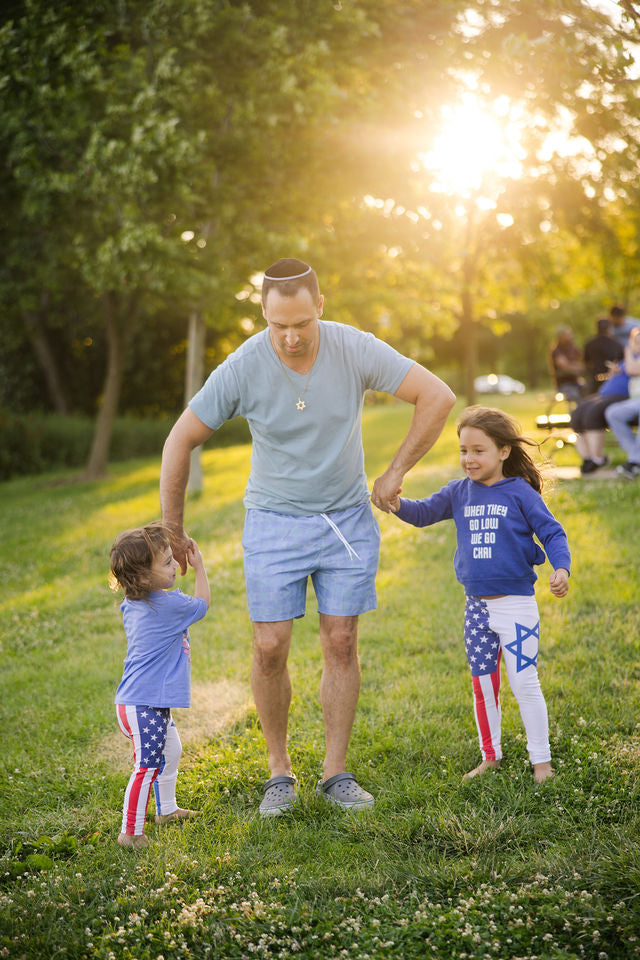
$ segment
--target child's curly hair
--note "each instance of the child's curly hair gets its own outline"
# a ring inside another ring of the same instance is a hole
[[[161,522],[156,521],[141,527],[125,531],[116,538],[110,552],[110,585],[113,590],[122,589],[126,598],[132,600],[146,599],[153,590],[151,568],[155,558],[164,550],[171,547],[168,531]]]
[[[537,492],[541,492],[543,483],[540,471],[524,446],[540,447],[537,442],[523,436],[519,425],[516,420],[501,410],[496,408],[474,405],[464,410],[457,426],[458,437],[464,427],[478,428],[488,435],[498,448],[506,446],[511,447],[510,454],[503,463],[503,477],[523,477]]]

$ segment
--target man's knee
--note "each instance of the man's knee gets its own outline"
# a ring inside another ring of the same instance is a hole
[[[321,635],[323,651],[325,662],[330,662],[340,666],[348,666],[357,661],[358,656],[357,649],[357,617],[351,618],[324,618],[321,624]]]
[[[279,624],[254,624],[254,665],[263,675],[274,675],[284,670],[286,666],[290,644],[291,632],[290,628],[285,628]]]

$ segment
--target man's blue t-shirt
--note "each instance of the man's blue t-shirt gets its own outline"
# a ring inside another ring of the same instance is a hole
[[[247,418],[253,439],[251,471],[244,499],[245,507],[301,516],[346,509],[368,500],[361,431],[361,417],[364,393],[368,389],[394,393],[414,363],[369,333],[363,333],[350,326],[329,321],[319,321],[320,341],[317,356],[310,376],[283,369],[266,329],[251,337],[212,372],[202,389],[190,401],[189,407],[200,420],[213,430],[236,415]],[[298,397],[303,399],[304,409],[297,409]]]
[[[156,707],[190,707],[190,645],[188,626],[206,616],[207,604],[203,598],[186,595],[177,589],[170,591],[154,591],[146,600],[124,600],[121,606],[124,627],[128,645],[122,680],[116,691],[115,703],[129,705],[146,705]]]

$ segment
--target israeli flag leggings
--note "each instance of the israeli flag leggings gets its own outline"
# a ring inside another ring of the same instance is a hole
[[[547,706],[540,686],[537,669],[537,660],[539,648],[539,615],[535,596],[506,596],[489,599],[470,596],[466,598],[464,635],[466,652],[472,676],[475,717],[483,760],[496,761],[502,758],[501,737],[500,664],[503,656],[510,685],[519,707],[525,730],[530,761],[534,764],[551,761]]]

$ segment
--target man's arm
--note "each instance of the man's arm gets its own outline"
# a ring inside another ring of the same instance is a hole
[[[433,445],[439,436],[456,399],[454,394],[446,384],[423,367],[416,363],[409,371],[395,393],[396,397],[415,406],[415,410],[408,433],[395,455],[389,467],[374,483],[372,493],[372,501],[381,510],[388,513],[399,494],[404,476]]]
[[[190,459],[192,450],[207,440],[213,432],[187,407],[175,424],[166,440],[163,451],[160,480],[160,498],[163,520],[169,532],[173,554],[180,565],[182,576],[186,573],[187,565],[186,554],[192,542],[184,530],[184,499],[190,468]]]

